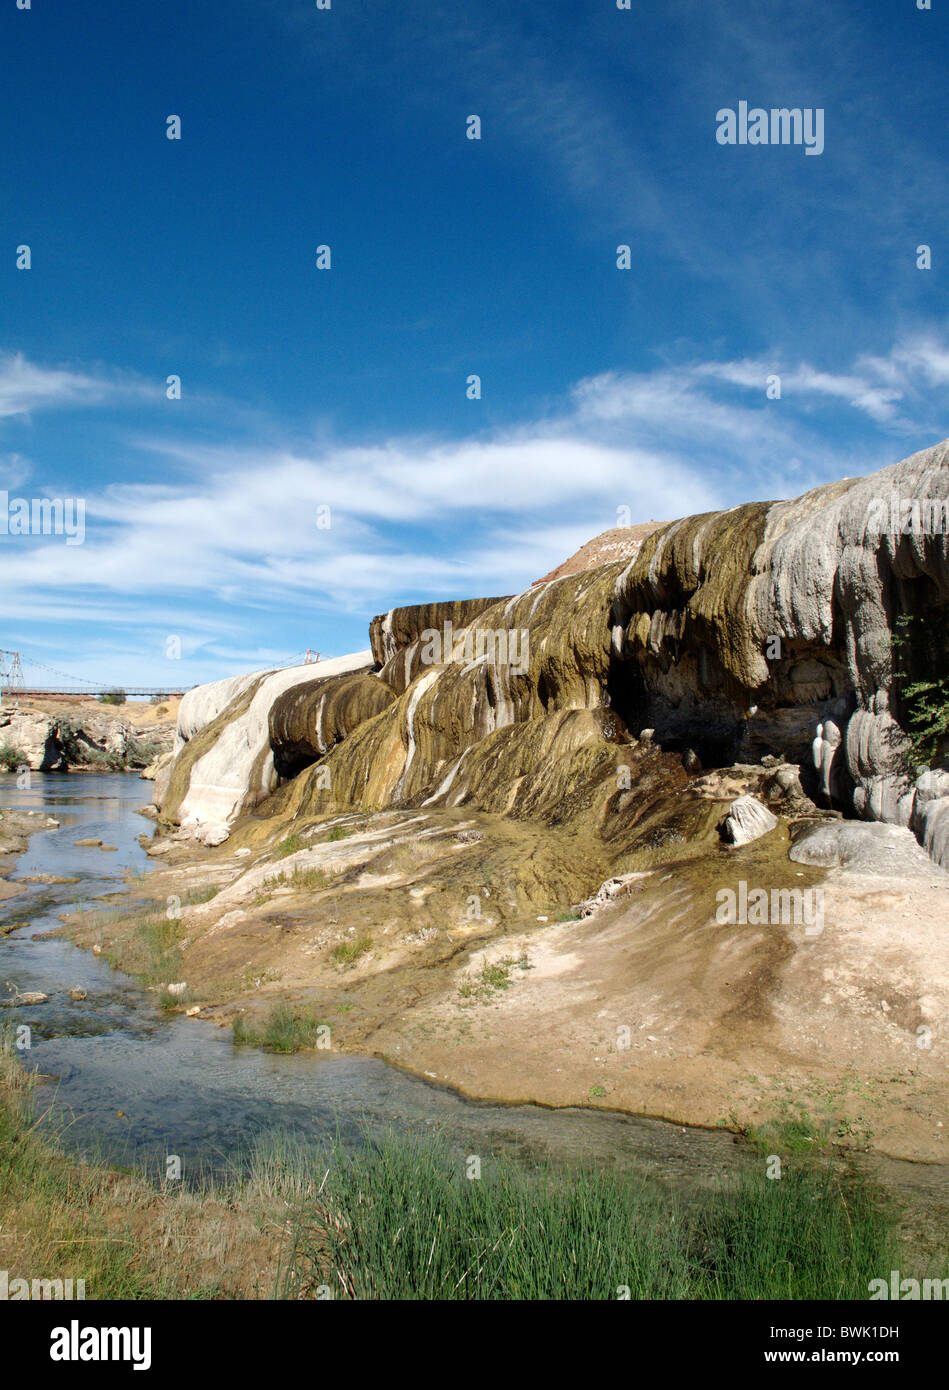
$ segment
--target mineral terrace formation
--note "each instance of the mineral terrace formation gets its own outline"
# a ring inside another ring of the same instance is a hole
[[[161,818],[218,844],[242,814],[254,810],[287,821],[390,808],[461,807],[555,825],[576,821],[603,844],[629,849],[646,822],[655,752],[675,756],[678,780],[735,764],[787,765],[782,792],[793,791],[794,768],[813,803],[851,816],[909,827],[936,861],[949,867],[949,782],[945,741],[936,740],[924,769],[912,756],[910,687],[927,678],[947,689],[949,443],[942,443],[868,477],[832,482],[791,501],[760,503],[633,528],[618,560],[597,564],[604,550],[586,546],[593,567],[561,566],[554,577],[510,597],[397,608],[371,622],[371,650],[305,667],[221,681],[195,690],[181,703],[175,763],[155,784]]]

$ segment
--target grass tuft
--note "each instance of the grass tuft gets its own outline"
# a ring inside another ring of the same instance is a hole
[[[239,1014],[233,1021],[233,1035],[235,1044],[257,1046],[273,1052],[288,1054],[316,1047],[320,1040],[320,1029],[326,1027],[307,1007],[296,1005],[279,1004],[274,1006],[260,1027],[248,1023]]]
[[[342,942],[333,947],[330,953],[333,960],[339,965],[345,968],[349,968],[355,965],[362,956],[372,948],[372,937],[367,933],[363,933],[353,940]]]

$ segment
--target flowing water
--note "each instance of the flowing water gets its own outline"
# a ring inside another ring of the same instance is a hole
[[[5,983],[49,994],[48,1003],[1,1010],[0,1023],[29,1024],[32,1044],[24,1062],[50,1079],[39,1091],[65,1146],[116,1165],[163,1173],[167,1154],[180,1155],[186,1175],[238,1165],[257,1139],[281,1132],[315,1144],[338,1136],[358,1144],[367,1130],[389,1127],[411,1134],[440,1129],[462,1153],[507,1153],[530,1163],[578,1161],[627,1165],[687,1192],[716,1185],[748,1155],[730,1133],[596,1111],[478,1103],[375,1059],[318,1053],[281,1056],[233,1045],[230,1033],[209,1023],[160,1012],[154,997],[98,957],[48,934],[63,912],[124,889],[127,874],[146,871],[150,863],[138,840],[150,824],[135,812],[148,799],[149,785],[132,775],[33,775],[30,790],[18,789],[14,778],[0,778],[0,808],[44,811],[60,822],[60,828],[37,833],[9,876],[11,882],[41,874],[78,878],[74,884],[28,884],[23,894],[0,905],[0,924],[20,923],[11,934],[0,937],[0,994]],[[873,1158],[868,1162],[884,1181],[932,1217],[949,1211],[949,1166]],[[73,844],[89,836],[118,847],[115,853]],[[86,1001],[70,999],[73,987],[87,991]]]

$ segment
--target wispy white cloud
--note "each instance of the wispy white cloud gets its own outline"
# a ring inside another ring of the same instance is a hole
[[[937,400],[949,376],[949,351],[938,336],[905,338],[880,358],[862,357],[842,371],[770,358],[694,362],[640,373],[607,372],[580,381],[551,413],[508,430],[458,440],[400,437],[370,447],[354,442],[291,446],[207,443],[149,435],[137,447],[158,464],[155,476],[188,479],[187,483],[114,483],[86,493],[86,543],[75,547],[47,537],[5,538],[0,550],[0,617],[7,621],[28,610],[33,624],[135,627],[157,662],[164,634],[181,634],[184,648],[223,669],[258,651],[265,666],[269,648],[247,637],[268,631],[274,614],[295,611],[337,620],[348,614],[360,642],[366,618],[400,600],[513,592],[552,568],[591,537],[617,524],[617,508],[628,508],[633,520],[666,519],[750,499],[793,495],[811,485],[895,461],[883,432],[906,428],[906,411],[920,399]],[[878,455],[857,457],[840,442],[840,407],[856,413],[877,440]],[[765,400],[765,379],[775,371],[782,375],[782,401]],[[836,430],[821,432],[816,406],[833,405]]]
[[[0,354],[0,417],[30,414],[36,410],[70,406],[91,406],[100,404],[118,393],[142,389],[129,381],[63,367],[48,367],[29,361],[22,353]]]

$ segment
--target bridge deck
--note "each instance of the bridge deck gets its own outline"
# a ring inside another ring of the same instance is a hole
[[[178,698],[186,692],[181,688],[129,687],[106,687],[91,690],[74,687],[42,687],[44,688],[11,686],[3,684],[0,688],[0,692],[5,697],[39,698],[53,696],[71,696],[92,699],[119,689],[126,697]]]

